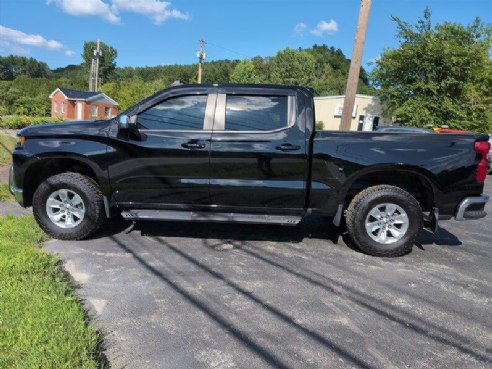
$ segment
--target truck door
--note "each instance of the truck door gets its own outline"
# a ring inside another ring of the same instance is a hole
[[[216,95],[216,87],[207,88],[179,90],[137,113],[136,120],[140,138],[117,140],[115,151],[110,157],[109,173],[115,199],[120,205],[144,208],[149,205],[153,208],[170,208],[166,205],[206,205],[210,203],[209,192],[209,157],[211,130],[214,114]]]
[[[305,205],[306,192],[307,152],[304,129],[296,124],[296,91],[281,88],[227,87],[219,87],[211,145],[210,157],[211,171],[210,184],[211,204],[224,209],[239,212],[259,210],[264,213],[266,207],[273,213],[300,213]]]

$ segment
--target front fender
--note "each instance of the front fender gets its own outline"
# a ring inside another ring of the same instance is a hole
[[[107,146],[105,137],[99,137],[93,140],[66,137],[58,138],[37,138],[29,137],[26,141],[23,147],[16,148],[13,154],[14,179],[16,184],[24,191],[24,205],[29,207],[33,194],[39,183],[47,177],[56,173],[71,170],[81,170],[90,174],[99,184],[103,194],[109,196],[111,192],[107,169],[106,158]]]

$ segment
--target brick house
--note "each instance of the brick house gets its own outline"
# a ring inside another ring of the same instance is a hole
[[[108,119],[118,114],[118,103],[102,92],[92,92],[80,91],[63,88],[58,88],[49,95],[51,102],[51,117],[62,117],[71,120],[89,120]]]

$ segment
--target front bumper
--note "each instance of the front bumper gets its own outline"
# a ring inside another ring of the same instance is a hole
[[[486,204],[489,199],[488,195],[481,195],[479,196],[467,197],[462,200],[458,206],[455,216],[455,219],[460,221],[464,220],[479,219],[485,217],[487,214],[484,209]]]
[[[17,187],[15,183],[14,173],[13,166],[11,166],[9,174],[9,189],[10,191],[14,196],[17,202],[22,206],[24,206],[23,190],[22,189]]]

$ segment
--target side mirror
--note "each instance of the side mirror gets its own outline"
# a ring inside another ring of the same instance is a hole
[[[121,130],[126,130],[130,129],[132,125],[136,125],[136,116],[121,115],[119,118],[118,125]]]
[[[121,115],[118,119],[118,137],[125,139],[130,139],[130,138],[139,140],[143,139],[137,127],[136,120],[136,115]]]

